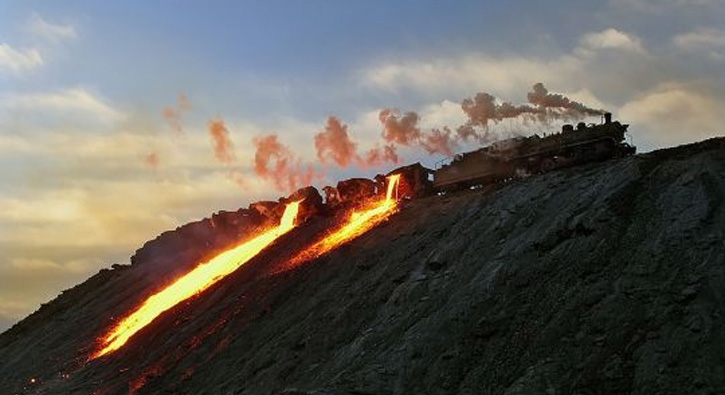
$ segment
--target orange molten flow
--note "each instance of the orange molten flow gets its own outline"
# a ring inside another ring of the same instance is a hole
[[[281,236],[294,228],[300,202],[292,202],[287,205],[279,226],[269,230],[241,244],[218,255],[210,260],[199,265],[194,269],[161,291],[151,296],[137,309],[121,321],[103,340],[103,348],[90,358],[94,359],[116,350],[123,346],[129,338],[150,323],[158,316],[183,301],[202,292],[218,281],[236,270]]]
[[[291,267],[295,266],[303,261],[316,258],[345,243],[356,238],[365,233],[379,224],[397,211],[397,200],[394,194],[397,190],[400,176],[399,174],[388,176],[388,184],[385,199],[375,203],[366,210],[353,212],[344,224],[304,251],[292,260],[287,267]]]

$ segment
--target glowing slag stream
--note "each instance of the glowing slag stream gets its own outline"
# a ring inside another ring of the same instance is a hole
[[[353,212],[347,220],[338,228],[329,233],[322,239],[295,257],[286,267],[293,267],[302,262],[320,256],[341,245],[362,235],[382,222],[397,211],[397,200],[394,194],[396,192],[400,177],[399,173],[388,177],[388,184],[385,199],[374,203],[364,210]]]
[[[199,265],[191,271],[177,280],[166,288],[146,299],[140,307],[117,324],[104,338],[102,348],[90,358],[94,359],[116,350],[123,346],[129,338],[153,321],[156,317],[183,301],[202,292],[218,281],[236,270],[281,236],[294,228],[300,202],[293,202],[288,204],[279,225],[233,248],[221,253],[210,260]]]

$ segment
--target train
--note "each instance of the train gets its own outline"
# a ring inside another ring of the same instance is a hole
[[[478,186],[484,186],[533,174],[543,173],[559,168],[591,162],[633,155],[637,148],[626,141],[628,125],[612,120],[612,113],[602,113],[602,121],[598,124],[565,124],[559,133],[541,136],[537,134],[527,137],[516,137],[499,141],[471,152],[460,153],[443,161],[436,169],[430,169],[418,163],[397,168],[385,175],[379,174],[373,179],[357,178],[341,181],[335,187],[329,186],[324,187],[326,205],[331,208],[354,206],[357,202],[384,193],[386,177],[393,174],[401,174],[398,190],[398,198],[413,198],[436,194],[443,194]]]
[[[629,125],[612,120],[612,113],[602,113],[602,121],[598,124],[586,124],[580,121],[577,125],[564,124],[560,132],[542,136],[537,134],[527,137],[516,137],[496,142],[474,151],[458,154],[450,158],[435,169],[428,169],[419,164],[410,165],[394,170],[388,174],[402,173],[405,182],[403,196],[411,197],[436,193],[446,193],[478,186],[483,186],[514,178],[546,172],[559,168],[591,162],[632,155],[636,152],[636,147],[626,141]]]

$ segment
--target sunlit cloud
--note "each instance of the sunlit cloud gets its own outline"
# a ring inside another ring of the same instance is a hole
[[[610,28],[600,31],[586,33],[579,39],[579,44],[568,53],[553,54],[547,57],[515,55],[496,55],[484,53],[467,53],[454,57],[437,57],[425,59],[407,59],[380,64],[361,70],[361,85],[385,91],[398,92],[407,91],[418,92],[431,97],[446,97],[459,100],[479,89],[513,100],[521,97],[534,82],[542,81],[563,91],[578,90],[583,86],[602,85],[605,79],[598,72],[603,71],[608,75],[614,75],[634,63],[650,62],[640,39],[634,35]],[[602,51],[619,51],[617,63],[612,63],[612,57]],[[607,58],[607,68],[601,65]],[[451,98],[455,94],[460,96]]]
[[[640,39],[632,34],[623,32],[614,28],[610,28],[599,32],[586,33],[580,40],[581,44],[580,50],[586,51],[587,50],[614,49],[643,53],[645,52]]]
[[[99,252],[86,249],[76,250],[64,257],[64,251],[70,251],[66,249],[46,253],[47,257],[43,256],[26,252],[19,256],[17,251],[6,251],[4,261],[4,265],[0,265],[0,287],[3,291],[0,295],[0,328],[6,328],[19,318],[37,309],[40,305],[56,297],[62,290],[67,289],[78,283],[98,269],[99,262],[95,259],[89,257]],[[78,258],[85,254],[86,258]]]
[[[26,299],[20,300],[0,297],[0,331],[10,326],[14,323],[21,317],[31,312],[33,308],[38,306],[43,301],[47,300],[48,294],[37,298],[32,296],[34,300],[30,301]]]
[[[631,12],[634,11],[648,13],[661,13],[670,12],[674,9],[689,8],[710,8],[718,5],[722,5],[722,0],[611,0],[611,4],[619,9]]]
[[[675,45],[683,49],[709,47],[725,47],[725,30],[713,28],[699,28],[689,32],[679,34],[674,37],[673,41]]]
[[[10,112],[21,112],[27,115],[33,113],[42,114],[42,117],[53,116],[64,118],[73,117],[80,117],[84,119],[106,122],[118,122],[124,118],[124,114],[110,105],[105,101],[84,88],[78,87],[52,92],[4,94],[0,98],[0,107]]]
[[[719,110],[725,106],[725,101],[721,98],[712,95],[697,86],[680,83],[664,83],[639,95],[620,108],[619,112],[622,119],[640,129],[644,129],[652,147],[682,144],[716,136],[722,134],[722,126],[725,122],[725,115]],[[635,128],[635,137],[639,137]]]
[[[43,64],[43,58],[39,50],[32,48],[20,50],[14,48],[8,44],[2,43],[0,45],[0,73],[5,72],[18,73],[39,67]]]
[[[466,114],[462,109],[460,102],[454,102],[450,100],[443,100],[442,102],[427,105],[419,111],[421,116],[421,127],[426,129],[435,128],[449,127],[461,125],[467,120]]]
[[[711,59],[721,61],[725,60],[725,30],[714,28],[709,28],[701,27],[691,31],[679,34],[673,37],[673,44],[681,50],[693,52],[696,51],[703,51]]]
[[[69,24],[55,24],[47,21],[36,13],[33,13],[28,21],[27,28],[30,33],[35,36],[51,42],[57,42],[62,40],[73,39],[77,38],[77,33],[75,27]]]
[[[399,92],[417,92],[424,97],[449,97],[448,106],[437,108],[434,103],[425,108],[433,113],[422,115],[421,122],[437,117],[440,110],[450,115],[449,121],[455,121],[460,112],[455,108],[456,96],[471,95],[480,90],[492,93],[503,100],[517,100],[534,81],[546,81],[548,85],[591,106],[612,111],[625,122],[633,124],[632,129],[644,149],[678,144],[695,139],[715,135],[715,126],[724,122],[717,108],[722,108],[721,99],[687,83],[687,75],[670,65],[675,59],[663,58],[670,53],[658,54],[647,50],[642,40],[634,34],[611,28],[583,34],[578,41],[578,45],[568,53],[554,54],[549,58],[468,53],[455,58],[411,59],[395,61],[370,68],[362,72],[364,86]],[[722,38],[720,30],[699,30],[674,37],[673,42],[680,47],[705,46],[720,46]],[[715,91],[722,82],[704,75],[697,78],[701,85],[710,83]],[[616,57],[607,51],[617,51]]]

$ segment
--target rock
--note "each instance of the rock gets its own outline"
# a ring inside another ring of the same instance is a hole
[[[281,202],[286,203],[294,201],[301,201],[297,218],[299,223],[305,222],[313,217],[321,214],[325,209],[322,197],[317,189],[309,185],[308,187],[300,188]]]
[[[372,180],[364,178],[353,178],[338,182],[336,189],[338,191],[340,200],[345,204],[354,206],[365,200],[375,196],[376,190],[375,182]]]
[[[257,212],[260,216],[264,218],[267,223],[274,224],[278,223],[284,211],[284,204],[276,201],[259,201],[250,204],[248,209]]]
[[[446,266],[445,260],[441,259],[440,255],[437,251],[433,251],[428,257],[425,262],[426,269],[433,271],[439,271]]]
[[[685,301],[689,300],[693,298],[697,295],[697,291],[695,286],[691,285],[682,290],[680,293],[680,299],[681,301]]]

